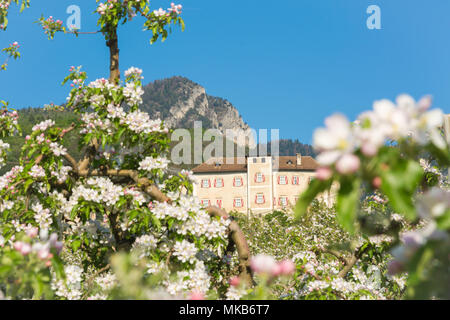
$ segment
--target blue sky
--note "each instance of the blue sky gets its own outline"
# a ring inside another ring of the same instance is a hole
[[[374,100],[385,98],[394,99],[399,93],[409,93],[416,98],[429,93],[435,97],[434,105],[450,113],[450,5],[448,0],[417,1],[413,0],[288,0],[284,1],[252,0],[179,0],[184,6],[183,16],[187,25],[185,33],[175,29],[172,35],[165,43],[149,44],[150,33],[142,31],[142,20],[136,20],[120,29],[121,70],[134,66],[144,69],[145,83],[177,75],[185,76],[205,87],[209,94],[226,98],[234,104],[252,128],[280,129],[281,138],[296,138],[310,144],[314,129],[322,125],[325,117],[338,111],[351,118],[371,107]],[[80,6],[82,13],[82,31],[95,31],[97,16],[91,13],[96,9],[95,0],[31,0],[32,7],[21,14],[14,8],[10,14],[9,31],[0,33],[0,48],[14,41],[20,41],[23,59],[10,63],[8,71],[0,73],[0,98],[9,101],[13,107],[38,107],[50,102],[59,103],[64,101],[70,88],[59,85],[72,65],[82,65],[91,80],[108,76],[108,52],[101,35],[81,35],[78,39],[70,35],[57,34],[55,40],[49,42],[35,21],[43,14],[67,21],[66,8],[72,4]],[[378,5],[381,9],[382,30],[370,30],[365,26],[368,15],[365,11],[369,5]],[[154,8],[168,8],[170,1],[153,1]]]

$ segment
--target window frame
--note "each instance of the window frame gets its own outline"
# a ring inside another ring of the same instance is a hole
[[[262,205],[266,203],[265,199],[265,195],[262,193],[257,193],[255,199],[255,204]],[[260,199],[259,197],[261,197],[261,201],[262,202],[257,201]]]
[[[211,187],[211,180],[209,179],[202,179],[201,182],[201,188],[206,188],[204,189],[209,188]],[[205,186],[204,182],[207,182],[207,185],[209,186]]]
[[[279,175],[278,178],[278,184],[281,185],[288,185],[288,179],[287,175]],[[284,181],[284,183],[280,183],[282,182],[282,177]]]
[[[258,172],[256,173],[255,174],[255,183],[264,183],[265,181],[265,176],[262,172]],[[259,182],[258,176],[259,178],[259,174],[261,176],[261,180]]]
[[[244,185],[243,180],[244,179],[240,176],[235,176],[233,180],[233,186],[236,187],[242,187]],[[237,180],[238,178],[240,182],[240,185],[238,185],[236,184]]]
[[[215,188],[223,188],[224,186],[224,179],[222,178],[215,178],[214,185]],[[218,186],[217,182],[220,180],[221,182],[221,186]]]
[[[279,199],[279,206],[283,207],[287,207],[289,204],[289,200],[287,196],[280,196]],[[282,200],[285,199],[286,202],[285,203],[284,205]]]

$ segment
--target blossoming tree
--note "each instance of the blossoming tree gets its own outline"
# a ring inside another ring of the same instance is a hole
[[[169,162],[165,156],[169,146],[169,131],[160,120],[153,120],[138,108],[142,101],[142,70],[132,67],[125,72],[121,82],[117,28],[139,14],[145,19],[144,28],[152,32],[151,42],[167,37],[171,25],[177,24],[184,28],[184,23],[180,16],[182,7],[172,3],[170,8],[151,11],[148,0],[110,0],[97,4],[98,24],[110,50],[110,67],[109,78],[87,82],[87,74],[79,68],[72,67],[64,83],[71,82],[72,87],[65,108],[80,115],[81,121],[66,128],[59,128],[51,118],[35,125],[23,146],[20,163],[0,178],[0,289],[7,296],[13,298],[30,298],[107,299],[117,284],[115,271],[120,272],[120,267],[111,263],[111,257],[118,252],[133,252],[133,267],[144,266],[145,276],[156,280],[153,284],[172,296],[185,297],[189,292],[204,295],[214,286],[223,286],[220,269],[226,265],[226,256],[238,249],[240,278],[251,283],[248,246],[238,225],[230,220],[226,212],[215,207],[204,208],[192,196],[192,173],[184,171],[176,174],[168,170]],[[17,112],[10,112],[5,104],[0,117],[0,134],[4,137],[18,132]],[[78,162],[62,144],[66,134],[77,129],[80,134],[80,147],[84,154]],[[67,30],[60,21],[51,17],[38,20],[50,39],[58,32],[80,34],[79,30]],[[6,17],[10,1],[0,0],[0,24],[6,29]],[[0,164],[4,163],[8,146],[0,142]],[[13,44],[7,52],[15,58],[17,45]],[[139,298],[154,297],[147,293]],[[25,8],[29,3],[23,0],[22,4]]]
[[[325,119],[326,128],[321,128],[316,131],[314,137],[314,144],[319,153],[317,160],[322,166],[317,172],[317,178],[300,198],[296,209],[299,217],[306,213],[310,204],[317,194],[331,188],[333,184],[338,184],[337,203],[337,219],[345,230],[351,234],[361,232],[366,235],[381,234],[394,236],[394,243],[399,245],[391,252],[395,259],[390,264],[389,269],[390,273],[408,272],[407,297],[412,298],[448,297],[450,238],[450,192],[448,182],[441,173],[450,166],[450,147],[444,138],[443,129],[444,114],[438,109],[431,109],[431,97],[425,97],[417,102],[409,95],[400,95],[395,104],[387,99],[375,102],[373,110],[362,113],[353,124],[342,115],[337,114]],[[376,196],[383,205],[370,211],[364,209],[361,199],[368,195]],[[390,219],[394,215],[399,215],[414,227],[407,232],[396,227],[398,218]]]

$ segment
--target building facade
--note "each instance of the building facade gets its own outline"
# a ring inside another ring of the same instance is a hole
[[[317,162],[311,157],[299,155],[273,158],[269,156],[227,159],[213,159],[193,169],[197,181],[194,187],[194,193],[200,200],[204,206],[216,206],[229,211],[236,211],[246,213],[251,212],[256,214],[269,212],[282,209],[289,210],[294,206],[302,192],[306,190],[309,184],[315,176],[315,171],[318,167]],[[330,193],[320,195],[326,203],[331,205],[333,200]]]

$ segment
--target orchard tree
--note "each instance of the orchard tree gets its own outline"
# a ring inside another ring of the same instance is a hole
[[[142,99],[142,70],[131,66],[120,78],[119,63],[118,27],[139,15],[145,19],[144,28],[152,33],[151,44],[160,38],[166,39],[172,25],[185,26],[180,14],[183,6],[173,4],[166,10],[151,10],[148,0],[109,0],[97,6],[99,30],[91,33],[101,33],[110,51],[109,79],[100,79],[88,82],[86,73],[79,67],[72,67],[63,84],[70,82],[72,87],[64,107],[80,115],[81,123],[60,129],[51,118],[35,125],[26,139],[18,165],[0,178],[0,292],[10,298],[104,299],[117,297],[158,298],[161,294],[184,298],[188,293],[203,296],[211,292],[224,292],[230,284],[222,275],[224,270],[229,268],[230,256],[237,250],[239,279],[251,286],[252,279],[248,246],[241,230],[225,211],[215,207],[203,208],[192,195],[192,172],[171,173],[168,169],[169,131],[160,119],[150,119],[149,115],[139,110]],[[18,133],[17,112],[8,110],[5,101],[0,118],[0,132],[3,137]],[[60,20],[42,17],[39,22],[50,39],[57,33],[83,34],[78,30],[65,28]],[[75,130],[79,132],[82,157],[78,162],[62,145],[67,133]],[[6,30],[8,9],[11,1],[0,0],[0,25]],[[0,142],[0,164],[4,163],[8,146]],[[16,43],[5,50],[9,56],[18,57]],[[140,285],[151,283],[149,287],[138,290],[137,277]],[[129,281],[124,279],[131,274],[139,275]],[[29,6],[29,1],[22,1],[22,8]],[[161,288],[154,292],[148,288]]]
[[[450,147],[445,139],[443,130],[444,114],[440,109],[431,109],[431,98],[427,96],[417,102],[409,95],[400,95],[395,103],[385,100],[375,102],[373,110],[362,113],[355,122],[351,122],[343,115],[337,114],[325,119],[326,127],[318,129],[314,136],[314,146],[318,153],[317,159],[321,166],[317,171],[317,178],[301,196],[296,208],[298,217],[304,216],[314,198],[320,193],[337,184],[337,219],[345,230],[351,235],[361,233],[367,236],[380,235],[393,236],[396,247],[390,252],[394,258],[389,265],[389,273],[407,272],[406,298],[449,298],[450,268],[450,193],[448,181],[444,175],[450,165]],[[362,201],[367,195],[376,197],[383,205],[366,210]],[[398,227],[398,223],[402,218],[413,227],[406,231]],[[357,253],[362,248],[354,247]],[[356,262],[359,256],[352,255]],[[390,219],[396,215],[402,217]]]

